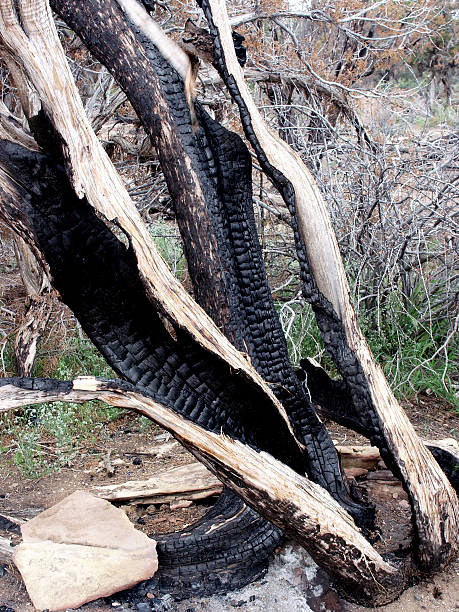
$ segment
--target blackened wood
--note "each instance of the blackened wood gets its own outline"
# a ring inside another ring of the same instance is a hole
[[[52,0],[52,6],[114,75],[130,100],[145,127],[160,148],[160,161],[176,205],[177,218],[186,247],[187,256],[196,259],[196,268],[192,262],[190,271],[197,300],[213,318],[218,310],[216,321],[221,323],[238,348],[247,351],[254,366],[272,386],[272,391],[284,405],[296,434],[305,447],[305,470],[312,479],[326,488],[353,514],[360,524],[371,524],[374,512],[351,497],[331,440],[295,376],[290,363],[285,340],[268,287],[253,217],[251,197],[251,168],[249,152],[239,137],[224,129],[202,112],[199,116],[203,129],[194,137],[181,81],[154,46],[139,31],[133,38],[114,0],[102,0],[103,10],[99,14],[91,2],[77,3],[72,0]],[[169,148],[167,159],[161,158],[161,134],[163,130],[178,132],[180,142]],[[185,184],[189,191],[199,192],[199,198],[184,197],[179,193]],[[216,290],[230,311],[224,314],[219,299],[215,300]],[[182,156],[179,165],[180,172],[170,163],[172,157]],[[172,123],[163,109],[162,95],[166,100]],[[218,286],[206,280],[216,273],[218,277]],[[151,64],[147,68],[145,54]],[[190,164],[195,174],[190,175]],[[124,42],[129,36],[129,46]]]
[[[225,3],[221,0],[202,0],[202,6],[214,38],[215,64],[239,108],[245,133],[255,150],[262,167],[282,195],[290,211],[303,284],[303,293],[314,309],[325,345],[347,385],[357,413],[367,431],[371,431],[370,441],[379,447],[384,460],[397,477],[401,479],[409,496],[415,519],[419,562],[430,570],[454,558],[458,549],[457,532],[459,525],[459,510],[457,497],[441,470],[420,440],[390,389],[381,369],[376,363],[358,325],[357,318],[351,303],[344,269],[325,203],[312,177],[298,156],[279,138],[268,130],[247,88],[233,49]]]

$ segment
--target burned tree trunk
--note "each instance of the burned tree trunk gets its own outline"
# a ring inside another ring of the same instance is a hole
[[[402,409],[396,400],[359,327],[356,315],[351,303],[346,276],[325,203],[311,175],[298,156],[278,137],[268,130],[251,97],[235,54],[224,0],[202,0],[202,6],[214,38],[215,64],[239,108],[245,133],[255,150],[263,168],[283,197],[291,213],[303,283],[303,293],[314,309],[325,346],[334,360],[352,399],[352,411],[364,425],[373,444],[378,446],[387,465],[403,482],[411,503],[418,537],[418,561],[426,567],[435,567],[448,560],[456,552],[459,515],[456,495],[436,462],[419,439]]]
[[[332,443],[323,425],[317,417],[290,364],[286,343],[274,306],[264,271],[262,254],[256,235],[252,206],[250,154],[240,138],[215,122],[196,103],[196,112],[202,128],[194,137],[182,81],[164,57],[167,53],[156,47],[143,32],[132,26],[115,0],[102,0],[80,3],[73,0],[53,0],[51,5],[82,39],[91,51],[112,73],[126,94],[158,149],[162,168],[175,202],[176,214],[188,257],[192,252],[190,272],[197,301],[224,330],[237,349],[248,353],[252,365],[271,387],[272,391],[285,408],[297,438],[304,446],[306,473],[316,482],[327,488],[361,524],[371,524],[371,512],[351,498]],[[179,163],[170,164],[171,151]]]
[[[107,19],[117,35],[107,40],[108,31],[102,27],[91,43],[113,61],[125,83],[126,93],[138,101],[138,113],[149,103],[150,135],[163,152],[163,165],[169,168],[169,181],[177,199],[195,207],[215,235],[214,245],[226,247],[209,260],[222,266],[229,278],[237,280],[235,296],[221,283],[225,304],[229,305],[231,328],[236,343],[246,338],[257,369],[226,338],[172,276],[156,252],[142,222],[88,124],[53,27],[48,6],[39,0],[27,3],[2,3],[0,33],[4,42],[14,51],[39,93],[44,110],[28,119],[43,153],[23,146],[5,136],[0,148],[0,175],[2,216],[22,236],[40,259],[47,262],[52,282],[116,372],[129,383],[89,381],[62,383],[23,380],[2,382],[4,405],[14,407],[23,402],[96,396],[140,410],[168,428],[247,503],[298,540],[361,601],[379,603],[392,599],[404,584],[403,573],[380,557],[364,538],[340,503],[363,522],[369,513],[350,496],[334,447],[288,366],[269,303],[259,320],[244,272],[257,257],[247,207],[247,193],[235,194],[241,201],[237,209],[225,194],[234,178],[226,172],[242,153],[239,142],[197,110],[204,129],[200,137],[172,116],[177,112],[169,101],[163,110],[128,90],[129,83],[143,85],[135,70],[137,61],[153,84],[146,98],[161,98],[170,81],[175,89],[178,77],[169,72],[161,83],[152,67],[152,60],[115,3],[104,0],[91,17],[93,27]],[[450,517],[443,517],[444,553],[434,559],[446,559],[454,553],[453,531],[457,520],[454,499],[446,484],[445,499],[450,499]],[[264,557],[279,533],[264,522],[260,526],[261,541],[249,543]],[[266,326],[277,344],[270,362],[259,348]],[[81,20],[80,29],[84,33],[80,2],[60,3]],[[264,275],[259,276],[256,298],[265,306]],[[113,221],[128,236],[128,248],[113,233]],[[206,181],[215,198],[211,205],[203,187]],[[249,181],[247,165],[244,161],[238,175]],[[200,174],[203,153],[212,161]],[[284,380],[287,393],[277,388]],[[243,243],[253,239],[248,252]]]
[[[162,168],[175,201],[176,215],[187,253],[192,253],[191,275],[196,299],[220,326],[238,349],[248,353],[252,364],[268,383],[286,410],[298,437],[305,445],[307,457],[305,469],[312,479],[326,487],[361,523],[371,527],[372,510],[350,496],[338,459],[325,429],[316,416],[290,365],[286,345],[266,280],[261,253],[257,240],[252,208],[250,155],[240,138],[218,125],[196,104],[196,110],[202,129],[194,137],[182,81],[157,49],[145,35],[133,28],[128,38],[126,18],[114,1],[103,1],[103,14],[108,18],[94,21],[92,17],[100,4],[67,2],[53,2],[52,6],[82,38],[92,52],[104,63],[120,83],[160,152],[163,146],[163,132],[174,135],[174,152],[181,158],[179,178],[175,165],[171,167],[169,155],[160,157]],[[214,277],[216,268],[223,271],[216,286]],[[241,517],[239,505],[235,503],[234,516]],[[212,530],[211,537],[218,537],[218,533]],[[144,96],[146,88],[151,96]],[[229,525],[227,516],[223,525]]]
[[[4,142],[1,156],[3,213],[10,221],[16,217],[29,241],[40,248],[51,263],[51,276],[66,302],[79,313],[83,325],[96,337],[109,333],[112,353],[119,355],[120,342],[128,354],[114,366],[121,372],[139,351],[149,350],[144,366],[135,366],[137,385],[82,379],[72,385],[61,381],[1,380],[1,404],[4,409],[42,400],[75,400],[97,396],[119,405],[136,407],[168,429],[214,471],[223,481],[268,518],[285,527],[301,541],[313,538],[308,547],[324,566],[342,573],[343,586],[355,592],[358,586],[361,599],[374,598],[374,576],[390,588],[391,593],[400,589],[400,572],[382,559],[357,530],[348,514],[321,488],[300,476],[302,461],[300,448],[295,442],[281,409],[272,396],[241,373],[231,372],[228,362],[214,359],[202,345],[190,338],[186,331],[175,328],[178,342],[169,335],[156,311],[146,300],[133,256],[93,213],[86,199],[78,200],[61,169],[53,167],[52,159]],[[353,556],[352,547],[357,546],[364,565],[357,567],[353,564],[336,567],[336,556],[345,539],[344,548]],[[37,175],[47,177],[44,185],[36,178],[29,193],[25,191],[27,167],[40,171]],[[141,336],[133,335],[133,316],[145,322]],[[107,300],[115,306],[101,317],[100,310]],[[156,382],[146,387],[141,381],[147,372]],[[85,286],[74,284],[76,273],[85,277]],[[286,474],[286,488],[283,494],[274,493],[284,482],[283,470]],[[304,496],[304,487],[313,487],[310,502]],[[213,409],[213,423],[209,424],[204,411]],[[258,406],[264,406],[264,418],[256,418]],[[324,495],[329,502],[321,513],[317,503],[323,503]],[[83,304],[91,303],[91,312],[84,312]],[[127,312],[127,302],[135,309],[135,315]],[[65,240],[52,241],[51,237],[65,236]],[[195,305],[203,323],[209,323]],[[257,450],[268,447],[272,455]],[[129,335],[123,330],[127,322],[130,326]],[[386,590],[377,594],[377,600],[386,595]],[[273,459],[270,455],[281,457],[283,464]],[[141,389],[140,400],[132,399]],[[266,541],[257,544],[263,551]],[[324,554],[323,544],[330,553]]]

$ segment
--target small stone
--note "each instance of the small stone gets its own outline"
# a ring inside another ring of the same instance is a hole
[[[418,601],[422,600],[422,595],[418,594],[419,593],[414,593],[414,598],[417,602]]]
[[[147,592],[146,595],[147,598],[150,599],[154,599],[155,597],[155,595],[150,592]]]
[[[167,441],[171,438],[171,434],[167,432],[168,433],[164,433],[153,436],[156,441]]]
[[[336,592],[330,589],[324,596],[324,602],[326,610],[332,612],[341,612],[342,608],[340,601]]]
[[[5,573],[6,569],[6,565],[5,564],[1,564],[0,567],[0,577],[3,577]]]
[[[140,457],[134,457],[132,461],[133,465],[141,465],[142,463],[142,461]]]
[[[115,601],[113,602],[112,603],[112,607],[118,607],[122,604],[119,603],[121,602]]]

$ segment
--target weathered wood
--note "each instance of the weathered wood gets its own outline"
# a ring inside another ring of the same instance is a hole
[[[13,554],[14,554],[15,548],[10,540],[6,538],[0,537],[0,563],[11,563]]]
[[[174,499],[200,499],[220,493],[223,485],[198,461],[161,472],[145,480],[129,481],[115,484],[99,486],[93,489],[94,493],[110,501],[131,501],[136,500],[141,503],[164,503]],[[336,446],[343,467],[350,476],[357,477],[365,475],[370,471],[381,470],[382,461],[378,448],[366,445],[355,445],[347,446]],[[426,447],[443,449],[447,452],[459,456],[459,444],[453,439],[432,441],[425,441]],[[391,476],[391,480],[401,486],[400,481]],[[131,454],[152,455],[156,453],[133,453]]]
[[[361,468],[369,470],[376,470],[381,459],[378,447],[357,445],[347,446],[339,445],[336,447],[340,457],[344,469],[351,468]]]
[[[94,487],[93,493],[109,501],[131,501],[135,500],[142,503],[164,503],[178,499],[194,500],[201,499],[221,493],[223,488],[222,483],[217,479],[200,462],[194,462],[158,473],[146,480],[138,481],[129,481],[117,484]]]
[[[76,198],[63,171],[53,159],[1,143],[0,150],[3,165],[25,185],[33,186],[32,190],[18,191],[18,182],[7,182],[8,195],[3,202],[10,224],[23,223],[32,238],[37,231],[39,243],[46,246],[53,273],[59,277],[61,292],[68,304],[77,312],[81,322],[116,370],[147,392],[154,393],[184,416],[218,432],[225,430],[253,441],[257,435],[261,442],[279,446],[274,453],[301,469],[301,461],[281,420],[270,426],[271,417],[277,417],[263,400],[250,399],[259,392],[224,364],[218,362],[177,331],[180,342],[163,327],[163,321],[145,296],[132,252],[126,249],[92,211],[87,203]],[[282,532],[272,524],[263,520],[231,494],[231,505],[219,499],[215,507],[225,517],[214,530],[216,515],[213,509],[185,534],[167,534],[157,540],[162,557],[160,588],[179,596],[195,593],[198,583],[200,595],[241,587],[264,574],[270,556],[279,542]],[[237,415],[244,404],[264,409],[263,419],[252,421],[257,411],[245,408]],[[64,230],[69,250],[63,249],[59,238]],[[205,579],[210,569],[217,577],[211,583]],[[31,178],[30,169],[47,180],[42,181]],[[83,284],[73,283],[76,275],[86,280]],[[277,431],[277,437],[264,437],[271,431]],[[158,379],[162,381],[159,390],[156,383]],[[250,535],[245,531],[250,524]],[[234,383],[238,379],[241,389]]]
[[[115,381],[104,381],[91,377],[81,377],[68,384],[61,381],[25,379],[0,379],[0,405],[2,411],[41,401],[86,401],[90,399],[99,399],[113,405],[131,409],[151,418],[162,427],[169,431],[221,480],[264,516],[280,527],[307,549],[316,561],[338,581],[349,597],[377,605],[390,601],[403,587],[405,580],[403,568],[388,563],[376,552],[355,526],[351,518],[324,489],[298,474],[265,452],[258,452],[226,435],[209,432],[181,417],[165,406],[135,391],[132,385]],[[343,563],[337,563],[337,559],[343,559]]]
[[[281,139],[268,129],[248,89],[234,51],[226,7],[224,0],[203,0],[202,5],[214,39],[217,68],[239,107],[245,132],[256,152],[263,168],[280,191],[292,213],[298,253],[302,270],[305,294],[314,307],[325,345],[330,352],[350,390],[356,412],[372,431],[371,439],[380,448],[389,467],[400,476],[409,495],[414,514],[418,540],[418,559],[426,568],[435,567],[455,557],[458,549],[459,507],[457,498],[446,477],[418,437],[407,417],[395,398],[360,329],[351,303],[349,289],[342,261],[325,202],[312,176],[298,155]]]

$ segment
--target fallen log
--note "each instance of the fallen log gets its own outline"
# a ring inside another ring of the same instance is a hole
[[[338,445],[336,448],[340,457],[344,469],[356,468],[360,468],[368,470],[375,470],[378,466],[378,464],[381,460],[381,456],[377,447],[366,445],[363,446],[359,445],[346,446]]]
[[[130,501],[137,501],[137,503],[166,503],[180,499],[187,500],[194,500],[201,499],[221,493],[223,489],[223,485],[205,466],[198,462],[194,462],[158,473],[146,480],[138,481],[129,481],[122,483],[94,487],[93,494],[111,502]]]
[[[223,488],[222,483],[214,476],[199,462],[193,462],[161,472],[145,480],[139,480],[94,487],[93,493],[109,501],[127,501],[141,503],[166,503],[177,500],[197,500],[219,494]],[[366,445],[353,445],[349,446],[337,445],[336,448],[341,460],[342,465],[348,477],[356,477],[365,476],[369,472],[378,470],[379,480],[383,480],[390,486],[401,486],[401,482],[386,470],[377,447]],[[459,444],[451,438],[442,440],[424,441],[428,449],[441,449],[451,457],[457,456],[456,462],[459,466]],[[156,455],[153,451],[149,453],[131,453],[145,455]],[[374,480],[374,476],[369,476],[369,480]]]

